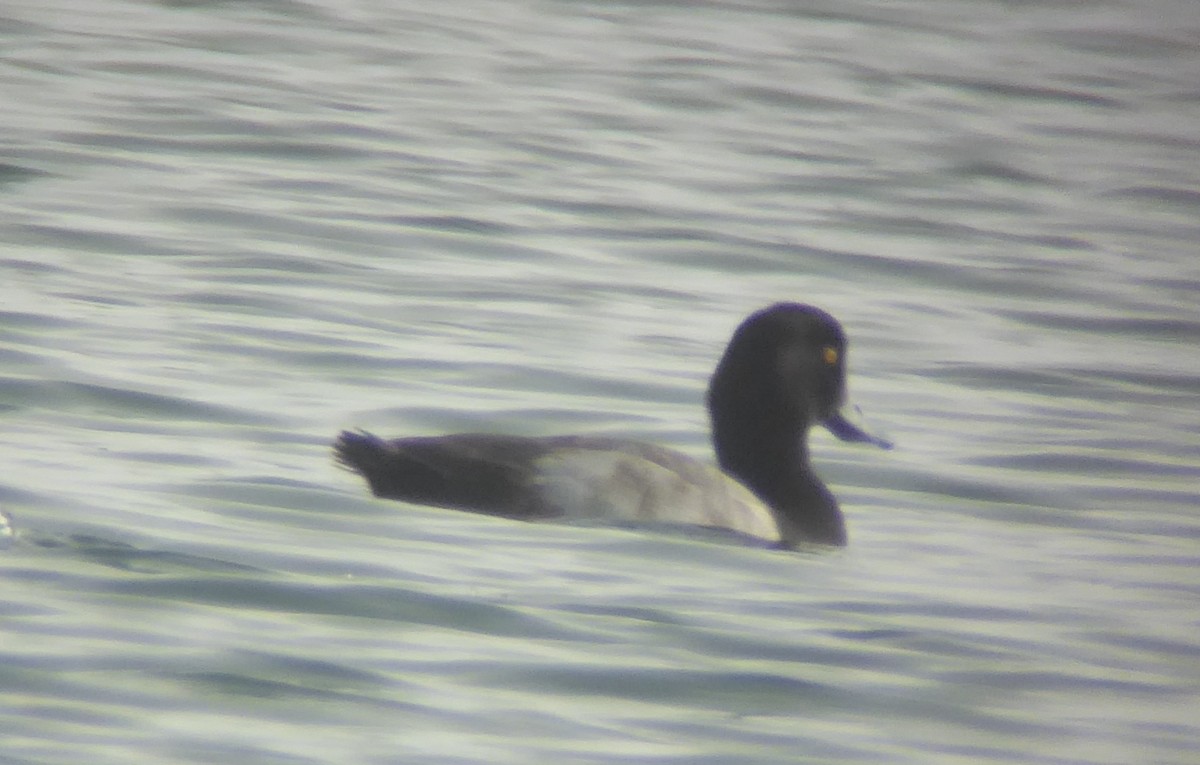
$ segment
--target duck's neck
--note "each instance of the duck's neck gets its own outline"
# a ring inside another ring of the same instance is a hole
[[[815,474],[793,471],[776,495],[767,500],[776,515],[782,538],[794,545],[805,543],[816,543],[841,546],[846,545],[847,539],[843,516],[832,493]]]
[[[721,468],[749,488],[770,507],[776,518],[784,542],[790,546],[808,542],[836,545],[846,544],[846,533],[842,515],[832,494],[810,468],[806,429],[793,424],[779,423],[769,431],[750,433],[736,427],[725,427],[714,421],[714,446]]]

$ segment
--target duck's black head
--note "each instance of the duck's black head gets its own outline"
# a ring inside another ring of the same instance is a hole
[[[793,303],[778,303],[754,313],[744,320],[734,333],[709,385],[708,404],[719,455],[723,443],[786,437],[789,442],[803,435],[811,425],[822,422],[836,414],[845,398],[845,372],[846,338],[840,324],[828,313],[812,306]]]
[[[722,468],[746,484],[770,504],[788,513],[830,515],[830,538],[843,534],[836,503],[808,464],[807,433],[812,424],[823,424],[842,440],[870,441],[884,447],[887,443],[866,434],[844,419],[839,411],[845,399],[846,336],[838,321],[827,313],[810,305],[780,302],[752,314],[737,328],[709,384],[708,400],[715,450]]]

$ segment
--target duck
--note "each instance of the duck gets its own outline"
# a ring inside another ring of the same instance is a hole
[[[824,310],[804,303],[780,302],[755,311],[737,326],[710,379],[706,398],[716,465],[656,444],[605,435],[522,436],[480,432],[384,439],[364,430],[341,431],[333,446],[336,463],[362,477],[376,497],[527,521],[554,520],[611,522],[619,524],[709,527],[789,550],[809,545],[844,546],[847,542],[845,522],[837,500],[810,464],[808,432],[818,424],[841,440],[891,449],[892,443],[857,426],[845,417],[847,337],[840,323]]]

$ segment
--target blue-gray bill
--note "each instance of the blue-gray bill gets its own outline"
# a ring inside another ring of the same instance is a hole
[[[825,428],[840,440],[848,442],[861,442],[871,444],[883,449],[893,449],[893,443],[886,439],[868,433],[846,419],[842,412],[836,412],[822,423]]]

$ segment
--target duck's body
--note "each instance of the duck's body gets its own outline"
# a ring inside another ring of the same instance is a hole
[[[782,541],[774,515],[754,494],[714,466],[674,450],[634,440],[583,436],[561,436],[537,438],[484,434],[466,434],[387,441],[366,433],[344,432],[337,443],[339,461],[365,476],[375,496],[474,511],[519,520],[555,519],[696,525],[728,529],[772,542]]]
[[[719,469],[672,450],[632,440],[585,436],[531,438],[484,434],[464,434],[384,440],[363,432],[343,432],[334,446],[339,462],[363,475],[377,496],[526,520],[558,518],[697,525],[727,529],[788,547],[807,542],[841,545],[847,542],[843,520],[835,498],[813,472],[808,461],[807,432],[812,424],[823,424],[839,438],[890,446],[852,426],[839,413],[845,389],[845,336],[835,319],[817,308],[796,304],[777,304],[751,315],[737,329],[709,384],[708,402]]]

